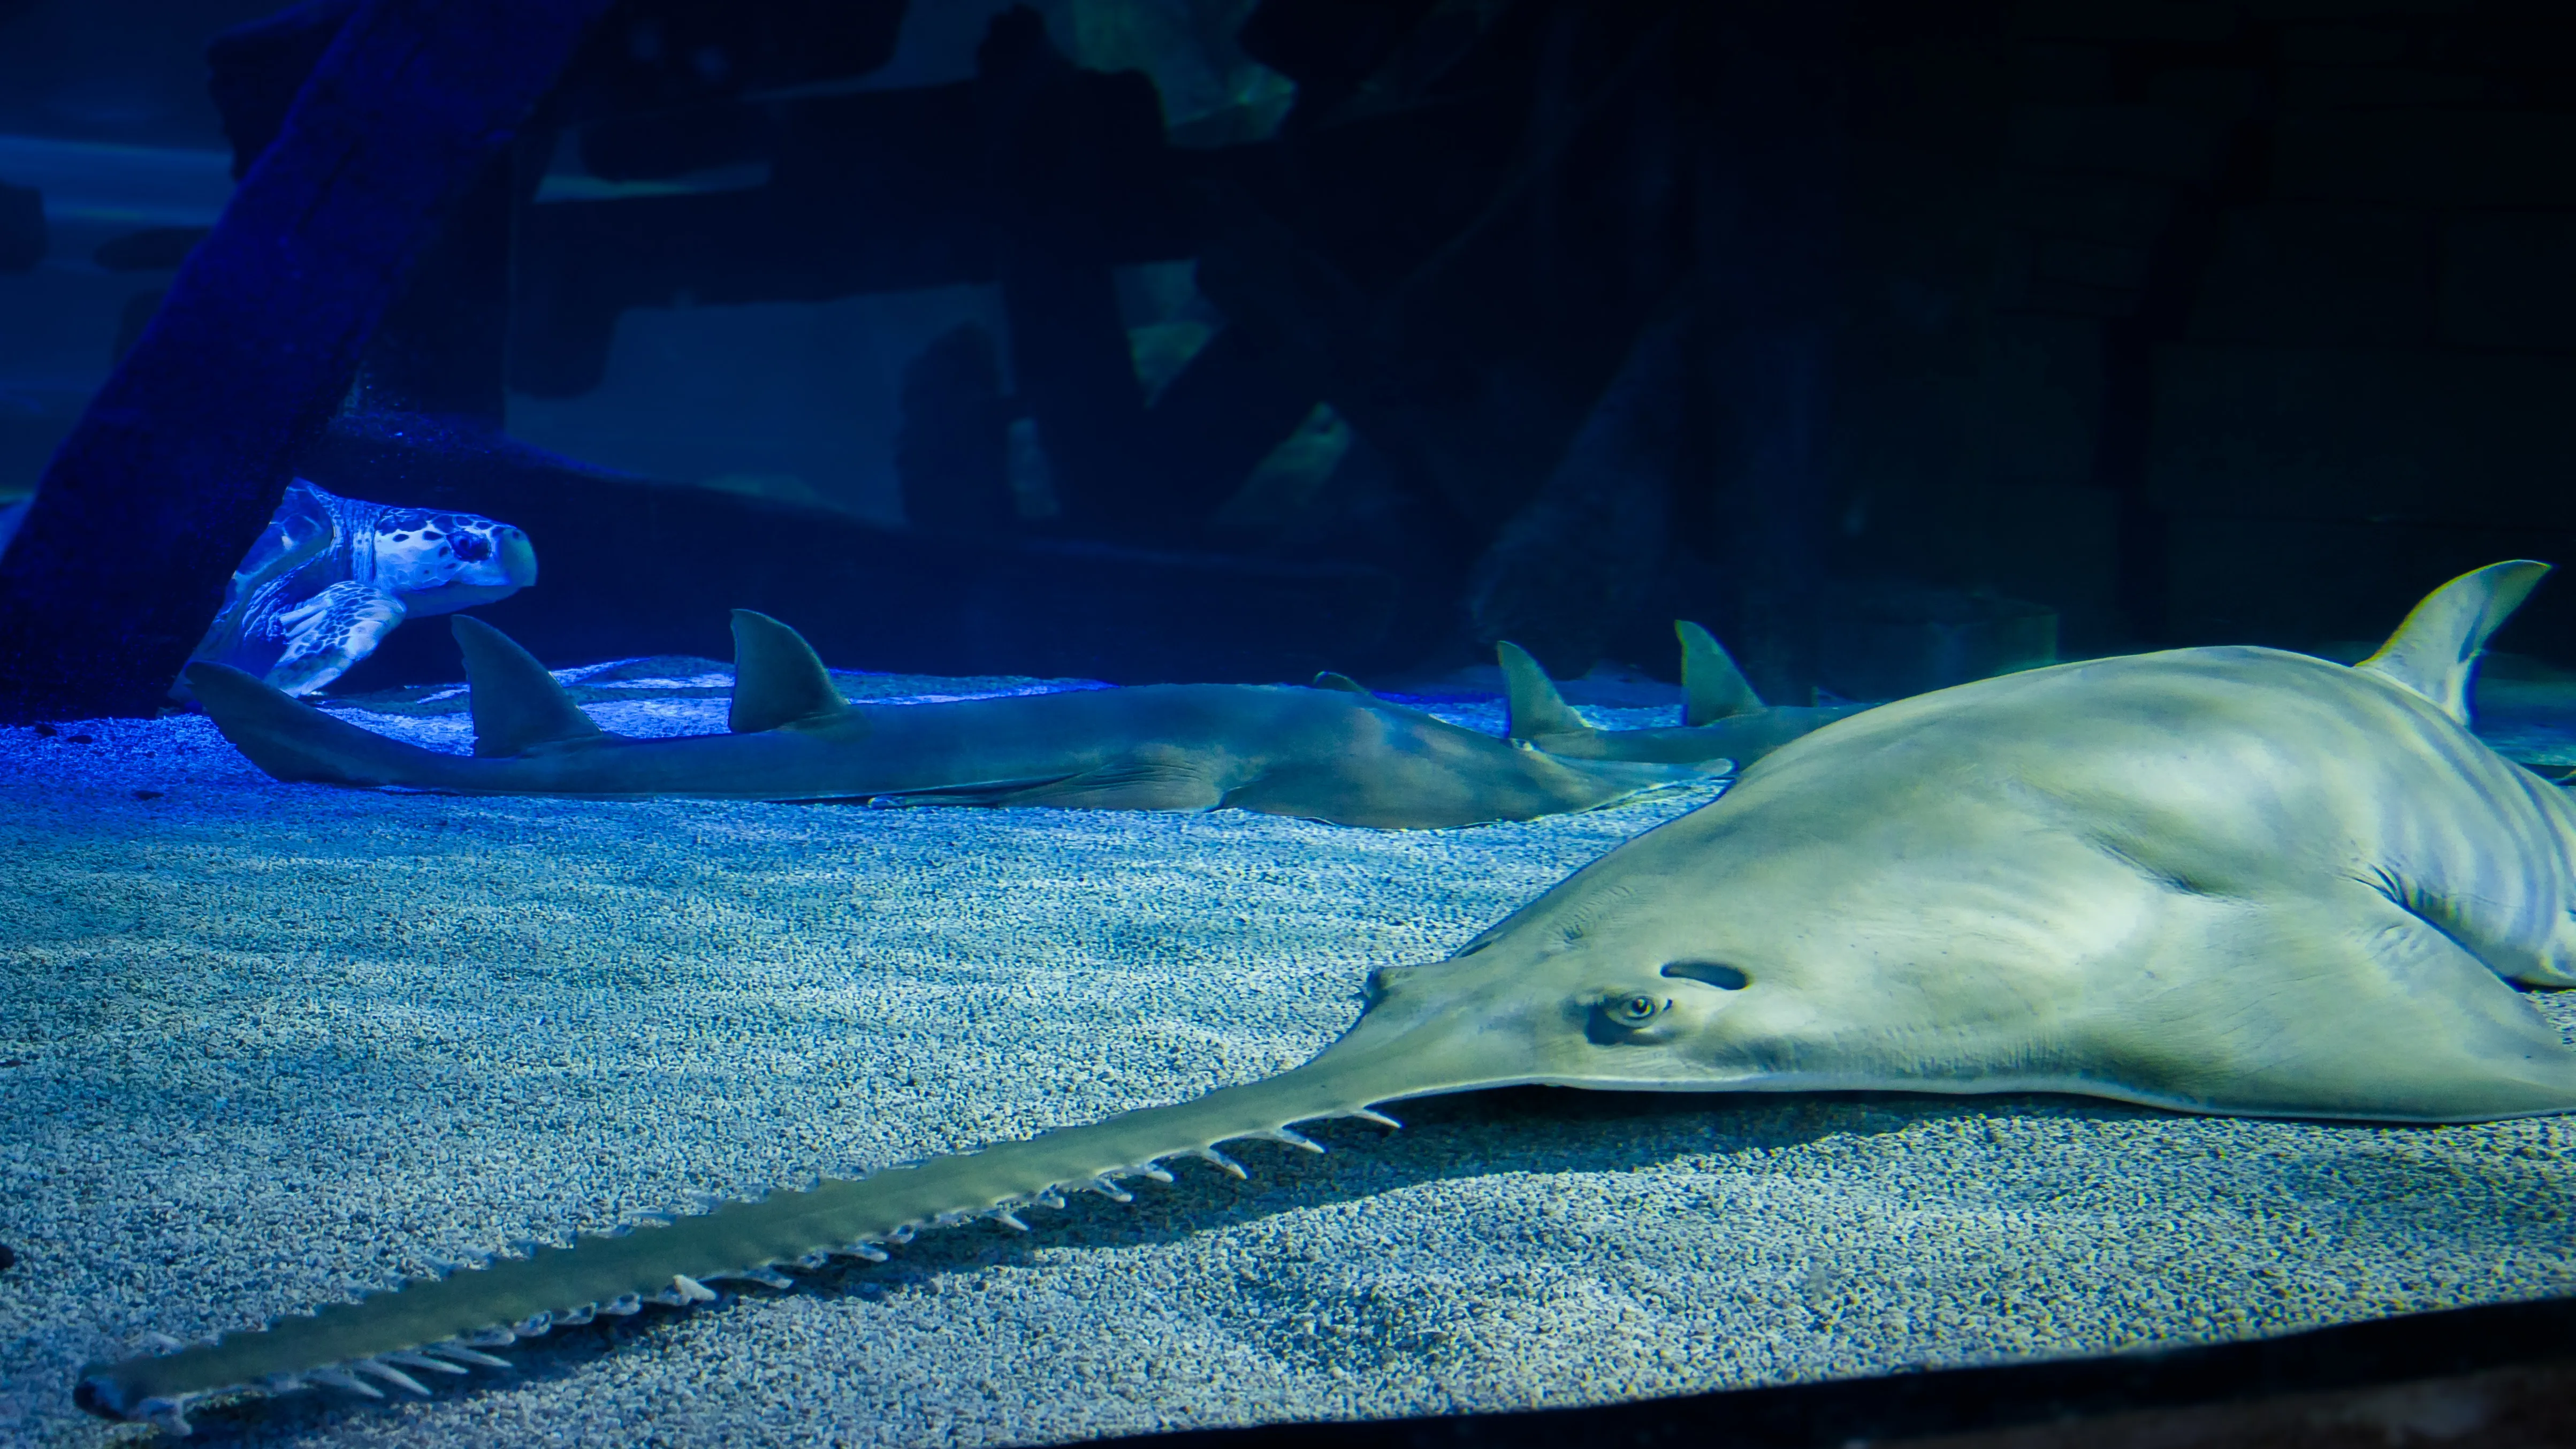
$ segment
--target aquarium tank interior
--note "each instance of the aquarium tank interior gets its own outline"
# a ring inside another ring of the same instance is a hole
[[[1549,1445],[2339,1446],[2576,1444],[2576,586],[2576,270],[2576,9],[2560,0],[303,0],[0,0],[0,1446],[1036,1446],[1160,1436],[1175,1449]]]

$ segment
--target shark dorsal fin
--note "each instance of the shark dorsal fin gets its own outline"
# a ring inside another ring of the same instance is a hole
[[[1586,733],[1590,728],[1567,704],[1542,667],[1526,650],[1509,640],[1497,643],[1497,656],[1505,681],[1507,709],[1507,735],[1516,742],[1549,735]]]
[[[798,632],[770,616],[750,610],[734,610],[731,618],[735,647],[736,680],[729,712],[729,728],[736,733],[758,732],[846,713],[851,708],[833,685],[825,665]]]
[[[2552,566],[2528,559],[2495,563],[2454,578],[2420,600],[2384,645],[2355,668],[2378,674],[2426,698],[2464,724],[2469,723],[2468,691],[2474,668],[2489,636],[2515,611]]]
[[[1314,676],[1310,687],[1373,696],[1373,692],[1347,675],[1333,671],[1321,671]]]
[[[1685,697],[1684,724],[1691,727],[1703,726],[1730,717],[1757,712],[1766,706],[1727,652],[1706,628],[1694,622],[1676,619],[1674,628],[1682,649],[1681,671]]]
[[[471,616],[460,614],[453,617],[451,630],[464,656],[475,735],[475,755],[489,757],[518,755],[535,746],[598,737],[605,733],[580,710],[569,694],[532,654],[495,628]]]

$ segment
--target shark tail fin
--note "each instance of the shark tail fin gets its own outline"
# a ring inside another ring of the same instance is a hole
[[[1730,717],[1760,711],[1766,706],[1728,653],[1707,629],[1693,621],[1675,620],[1674,628],[1682,649],[1681,669],[1685,700],[1684,724],[1690,727],[1703,726]]]
[[[580,710],[569,694],[532,654],[500,631],[474,617],[455,615],[450,628],[463,654],[469,686],[477,757],[521,755],[534,746],[598,737],[605,733]]]
[[[2373,672],[2426,698],[2463,724],[2469,723],[2468,693],[2475,666],[2490,635],[2518,608],[2552,566],[2532,560],[2513,560],[2488,565],[2450,580],[2419,601],[2383,646],[2355,668]]]
[[[280,781],[362,786],[397,784],[433,787],[463,783],[455,777],[462,762],[362,728],[297,699],[236,668],[207,660],[186,665],[185,677],[193,697],[225,737],[261,770]]]
[[[1588,733],[1590,728],[1567,704],[1540,664],[1522,647],[1508,640],[1497,643],[1497,656],[1506,686],[1508,738],[1524,742],[1541,736]]]
[[[736,680],[727,722],[734,733],[753,733],[846,713],[851,707],[832,684],[826,667],[807,641],[792,628],[763,613],[737,609],[731,614],[735,647]]]

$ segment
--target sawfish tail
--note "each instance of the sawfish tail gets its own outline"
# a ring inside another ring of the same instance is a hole
[[[976,1151],[744,1200],[495,1260],[199,1344],[85,1369],[75,1396],[83,1407],[109,1417],[148,1420],[182,1433],[193,1401],[250,1387],[275,1392],[326,1384],[381,1398],[385,1386],[426,1395],[418,1374],[463,1374],[470,1366],[503,1364],[486,1350],[603,1314],[633,1314],[647,1301],[677,1306],[716,1298],[708,1283],[732,1278],[792,1287],[782,1268],[818,1269],[835,1255],[877,1260],[922,1229],[987,1219],[1023,1229],[1018,1213],[1033,1205],[1062,1206],[1064,1192],[1087,1189],[1129,1202],[1122,1178],[1172,1181],[1164,1161],[1192,1156],[1241,1177],[1218,1143],[1264,1138],[1319,1151],[1292,1123],[1353,1116],[1395,1126],[1369,1104],[1474,1084],[1444,1080],[1432,1057],[1391,1049],[1373,1033],[1359,1029],[1303,1067],[1252,1083]]]

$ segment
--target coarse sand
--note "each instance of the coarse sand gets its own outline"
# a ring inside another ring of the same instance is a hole
[[[131,1353],[147,1331],[192,1339],[342,1298],[522,1239],[561,1239],[689,1199],[874,1168],[1182,1098],[1296,1064],[1348,1026],[1371,967],[1440,956],[1580,864],[1710,795],[1456,832],[1376,833],[1268,817],[459,798],[278,785],[244,763],[200,717],[0,729],[0,1242],[0,1443],[89,1445],[150,1435],[73,1408],[78,1366]],[[1010,1445],[1173,1427],[1549,1405],[2289,1331],[2331,1321],[2576,1290],[2576,1120],[2426,1129],[2192,1118],[2070,1098],[1880,1094],[1656,1097],[1528,1089],[1400,1105],[1405,1131],[1325,1123],[1326,1156],[1243,1143],[1249,1183],[1188,1163],[1125,1207],[1085,1194],[1020,1235],[989,1223],[927,1233],[888,1262],[553,1334],[423,1401],[368,1402],[331,1389],[198,1408],[198,1438],[215,1444]],[[603,724],[637,733],[721,729],[721,677],[678,663],[587,676]],[[357,719],[450,749],[466,744],[455,694],[414,690]],[[950,697],[1034,684],[859,677],[844,685],[877,698]],[[2576,1027],[2576,992],[2537,1000]]]

